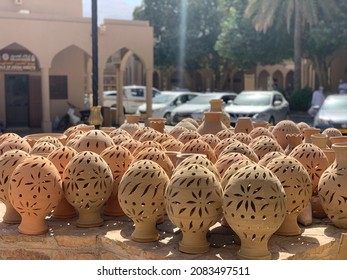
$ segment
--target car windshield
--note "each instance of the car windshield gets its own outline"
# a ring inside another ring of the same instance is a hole
[[[202,95],[197,96],[185,103],[188,104],[209,104],[209,101],[212,99],[217,99],[221,98],[221,96],[213,95],[206,95],[202,94]]]
[[[155,104],[166,104],[170,102],[176,97],[175,95],[163,94],[158,94],[160,95],[156,95],[152,100],[152,103]]]
[[[257,106],[263,106],[270,105],[271,103],[271,96],[268,94],[259,94],[256,93],[252,94],[240,94],[234,99],[233,104],[236,105]]]
[[[346,110],[347,108],[347,95],[346,98],[330,98],[328,97],[323,104],[321,109],[324,110]]]

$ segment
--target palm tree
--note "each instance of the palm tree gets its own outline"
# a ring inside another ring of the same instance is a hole
[[[331,17],[337,10],[335,0],[325,1],[327,0],[248,0],[248,4],[244,14],[248,18],[252,18],[252,22],[256,30],[266,32],[269,27],[276,23],[279,24],[281,19],[286,20],[287,31],[290,32],[292,23],[294,25],[294,90],[301,89],[301,47],[302,33],[305,25],[312,26],[318,23],[320,15],[327,17]]]

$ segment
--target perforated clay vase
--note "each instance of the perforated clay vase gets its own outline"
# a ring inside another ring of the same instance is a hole
[[[163,214],[165,213],[164,198],[164,193],[169,181],[169,179],[163,168],[158,164],[150,160],[139,160],[130,165],[128,169],[124,174],[120,183],[118,197],[120,205],[124,212],[134,223],[134,230],[131,235],[131,240],[138,242],[153,242],[158,240],[160,235],[156,227],[157,221],[162,218]]]
[[[336,155],[335,160],[323,173],[319,181],[318,188],[318,195],[320,199],[323,208],[328,217],[336,227],[347,229],[347,143],[336,143],[332,144],[332,148],[335,152]]]
[[[103,225],[104,220],[101,216],[101,209],[109,198],[113,190],[113,177],[112,172],[106,161],[101,156],[94,152],[90,151],[83,152],[80,152],[72,158],[66,166],[64,170],[62,178],[63,184],[63,190],[67,200],[76,210],[78,214],[78,218],[76,222],[76,226],[81,227],[94,227]]]
[[[119,145],[115,145],[105,149],[100,155],[108,164],[112,172],[113,178],[113,188],[112,192],[103,209],[103,214],[110,216],[116,216],[114,217],[125,215],[119,204],[118,197],[118,190],[120,182],[122,177],[129,167],[132,162],[134,158],[130,151],[126,148]]]
[[[188,166],[180,169],[171,178],[165,193],[165,199],[166,211],[169,218],[182,232],[182,237],[179,243],[179,251],[192,254],[198,254],[210,251],[210,244],[207,239],[208,230],[219,221],[222,215],[221,201],[222,191],[220,183],[216,178],[214,174],[205,167],[199,164],[192,164]]]
[[[3,218],[3,223],[13,224],[17,224],[21,222],[21,217],[17,211],[13,207],[10,201],[9,194],[10,180],[12,173],[18,164],[22,162],[22,161],[30,156],[29,154],[23,151],[19,150],[11,150],[6,152],[0,156],[0,199],[4,204],[6,208]]]
[[[292,236],[301,234],[302,231],[297,222],[298,215],[306,208],[310,201],[312,194],[312,185],[309,174],[302,164],[294,158],[289,156],[284,155],[275,158],[265,166],[276,175],[280,181],[286,194],[287,210],[285,218],[279,229],[275,233],[279,235]]]
[[[200,126],[198,127],[197,131],[200,135],[209,134],[216,134],[226,128],[222,121],[222,113],[220,112],[205,112],[204,115],[204,119]]]
[[[32,156],[23,160],[14,170],[11,176],[9,195],[11,203],[13,206],[21,216],[21,221],[18,227],[19,232],[30,235],[37,235],[46,233],[49,229],[46,219],[59,203],[63,196],[61,177],[58,171],[51,161],[44,157],[40,156]]]
[[[285,192],[279,180],[269,169],[257,164],[252,164],[238,170],[229,180],[223,193],[223,208],[224,216],[230,226],[239,237],[241,241],[241,247],[237,254],[240,259],[271,259],[271,254],[268,248],[268,242],[271,236],[276,232],[283,222],[286,214],[286,203]]]
[[[70,161],[78,152],[72,148],[67,146],[63,146],[55,149],[47,155],[47,158],[54,164],[58,171],[61,177],[61,179],[66,166]],[[64,195],[60,202],[54,210],[51,217],[58,219],[69,219],[75,217],[77,213],[74,207],[69,203]]]

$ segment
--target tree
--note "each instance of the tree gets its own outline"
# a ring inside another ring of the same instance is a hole
[[[301,50],[302,42],[302,35],[305,25],[312,26],[318,23],[318,15],[320,10],[322,17],[331,18],[332,14],[337,12],[335,0],[329,0],[329,8],[326,7],[328,1],[324,0],[249,0],[248,5],[245,11],[245,16],[252,19],[253,24],[257,31],[267,32],[268,28],[279,23],[284,19],[286,22],[288,33],[292,30],[290,25],[294,24],[294,45],[294,90],[300,89],[301,85],[301,62],[302,54]]]
[[[221,15],[220,4],[221,0],[144,0],[140,6],[136,8],[133,14],[135,19],[144,20],[148,20],[154,29],[154,35],[159,41],[154,50],[155,60],[155,65],[159,68],[164,68],[179,64],[180,51],[184,51],[185,62],[183,66],[188,70],[194,70],[201,67],[210,67],[213,63],[218,55],[214,49],[214,45],[220,30],[220,21]],[[183,50],[181,43],[184,43]]]
[[[244,17],[244,13],[247,3],[247,2],[240,0],[229,0],[228,14],[221,23],[221,32],[216,43],[215,47],[219,54],[226,59],[236,67],[245,71],[249,70],[260,64],[264,65],[281,63],[285,59],[289,59],[292,55],[292,49],[290,44],[291,38],[286,32],[279,32],[274,28],[270,26],[270,32],[264,33],[256,31],[253,26],[250,20]]]

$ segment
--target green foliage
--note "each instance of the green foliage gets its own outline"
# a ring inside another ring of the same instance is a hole
[[[309,108],[311,103],[312,97],[312,89],[308,87],[305,87],[305,88],[298,90],[292,93],[289,98],[290,108],[291,111],[307,111]]]

